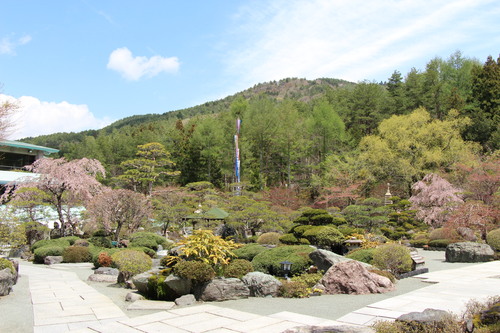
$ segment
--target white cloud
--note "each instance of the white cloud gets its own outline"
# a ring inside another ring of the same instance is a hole
[[[114,70],[121,74],[126,80],[138,80],[142,77],[154,77],[162,72],[169,73],[174,73],[178,71],[180,65],[177,57],[172,57],[168,58],[159,56],[154,56],[149,58],[142,56],[138,56],[134,57],[128,48],[124,47],[125,48],[119,48],[115,50],[110,54],[107,66],[108,69]]]
[[[0,40],[0,54],[5,54],[14,55],[16,54],[15,49],[19,46],[25,45],[26,44],[30,42],[32,38],[28,35],[25,35],[17,39],[12,40],[12,38],[10,37],[5,37]]]
[[[226,63],[229,74],[246,78],[246,82],[241,82],[244,87],[257,82],[281,79],[287,77],[305,77],[311,79],[321,77],[334,77],[355,81],[383,77],[388,78],[393,70],[420,65],[414,62],[425,57],[427,61],[437,55],[447,57],[458,48],[468,54],[463,48],[471,43],[492,43],[492,39],[478,38],[483,33],[498,28],[497,20],[500,7],[491,0],[459,0],[455,1],[433,0],[424,3],[416,0],[384,0],[376,1],[354,0],[350,1],[330,0],[313,0],[307,1],[277,0],[270,3],[266,1],[243,7],[235,17],[234,39],[246,42],[227,53]],[[498,35],[493,41],[500,42]]]
[[[12,117],[12,121],[14,125],[10,139],[18,139],[31,136],[35,136],[55,133],[60,132],[77,132],[89,129],[99,129],[111,123],[111,119],[97,119],[90,111],[87,105],[81,105],[71,104],[65,101],[57,103],[55,102],[45,102],[30,96],[23,96],[17,99],[11,96],[0,94],[0,103],[7,101],[18,104],[20,108]]]

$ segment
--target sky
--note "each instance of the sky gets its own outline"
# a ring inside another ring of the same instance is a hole
[[[353,81],[386,81],[396,69],[404,75],[413,67],[422,70],[433,57],[447,58],[458,49],[466,57],[475,58],[483,63],[490,54],[496,59],[500,53],[500,1],[496,0],[261,0],[193,0],[189,1],[157,0],[130,1],[126,0],[0,0],[0,103],[7,101],[19,104],[19,109],[12,118],[14,126],[9,138],[16,139],[60,132],[77,132],[89,129],[99,129],[119,119],[140,114],[160,114],[201,104],[231,95],[260,83],[292,77],[311,79],[326,77]]]

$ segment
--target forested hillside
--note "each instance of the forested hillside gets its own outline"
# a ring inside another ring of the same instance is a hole
[[[283,186],[296,189],[302,196],[317,202],[326,201],[334,192],[345,197],[367,196],[375,192],[384,190],[387,182],[392,184],[393,193],[408,198],[411,185],[430,172],[450,173],[458,163],[471,166],[478,163],[486,156],[494,154],[499,147],[500,61],[488,57],[485,62],[464,57],[458,52],[446,59],[436,58],[429,61],[424,69],[413,69],[407,73],[394,72],[384,83],[360,82],[356,84],[341,80],[324,78],[312,81],[294,78],[259,84],[238,94],[190,108],[158,114],[138,115],[120,120],[103,129],[78,133],[60,133],[22,140],[30,143],[59,148],[62,156],[70,160],[84,157],[98,159],[107,169],[107,184],[111,184],[126,171],[121,162],[134,158],[138,146],[152,142],[162,143],[170,154],[179,176],[163,181],[182,185],[200,181],[208,181],[220,188],[228,188],[234,181],[234,148],[235,120],[241,118],[240,142],[242,178],[247,189],[256,191]]]

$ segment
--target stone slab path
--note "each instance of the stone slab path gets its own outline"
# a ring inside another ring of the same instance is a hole
[[[33,333],[83,332],[93,333],[121,332],[169,332],[212,333],[281,332],[292,327],[303,326],[357,325],[368,326],[378,320],[393,320],[402,314],[431,308],[447,310],[460,313],[469,299],[483,299],[489,296],[500,295],[500,261],[428,273],[417,277],[430,282],[429,286],[408,293],[371,304],[338,318],[333,313],[331,319],[319,318],[294,312],[282,311],[278,308],[272,315],[259,315],[218,306],[214,303],[162,310],[151,314],[130,318],[108,297],[100,293],[83,281],[71,269],[56,269],[40,265],[21,265],[21,277],[28,277],[33,309]],[[325,302],[328,297],[317,297],[317,302]],[[267,302],[264,297],[261,302]]]

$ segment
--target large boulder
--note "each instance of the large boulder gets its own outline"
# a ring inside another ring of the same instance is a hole
[[[16,274],[13,273],[10,268],[6,268],[2,270],[0,270],[0,296],[5,296],[9,294],[12,289],[12,288],[16,281]]]
[[[250,295],[250,291],[248,287],[244,284],[242,280],[235,278],[216,278],[203,286],[199,299],[203,301],[219,301],[232,300],[244,298],[248,298]]]
[[[451,314],[443,310],[433,309],[428,308],[421,312],[413,312],[402,315],[396,319],[396,321],[409,323],[410,324],[428,332],[433,331],[440,332],[447,328],[449,324],[449,319],[451,319]]]
[[[324,290],[324,294],[361,294],[384,293],[394,289],[394,284],[387,278],[371,272],[359,262],[354,260],[350,261],[337,263],[328,270],[319,282],[316,287]]]
[[[117,283],[117,280],[118,276],[116,275],[96,274],[92,274],[88,277],[88,281],[96,282],[113,283]]]
[[[188,295],[184,295],[178,298],[174,301],[177,306],[187,306],[195,304],[196,302],[195,296],[192,294],[186,294]]]
[[[453,243],[448,245],[445,252],[446,262],[485,262],[490,261],[494,259],[494,251],[489,245],[485,244],[478,243],[472,242],[461,242],[459,243]]]
[[[320,270],[325,272],[332,266],[338,263],[342,262],[353,261],[353,260],[337,254],[333,252],[321,249],[317,249],[309,254],[310,259],[311,259],[316,267]],[[371,267],[371,265],[364,263],[360,262],[360,264],[366,267]]]
[[[256,297],[277,296],[282,283],[273,276],[271,275],[260,272],[249,272],[241,279],[245,285],[247,285],[250,291],[250,296]]]
[[[177,298],[190,293],[192,288],[192,280],[184,278],[174,275],[168,275],[163,282],[166,287],[167,292],[172,295],[171,299],[174,300]]]
[[[375,330],[373,328],[364,326],[340,325],[333,326],[300,326],[286,330],[282,333],[375,333]]]
[[[107,275],[119,276],[119,271],[117,268],[107,267],[98,267],[94,272],[94,274]]]
[[[47,265],[57,264],[62,263],[63,259],[63,257],[61,256],[46,256],[44,259],[44,264]]]
[[[136,289],[142,294],[147,295],[148,293],[148,281],[149,277],[153,275],[154,273],[150,271],[146,271],[148,272],[141,273],[136,275],[132,277],[132,282]]]

